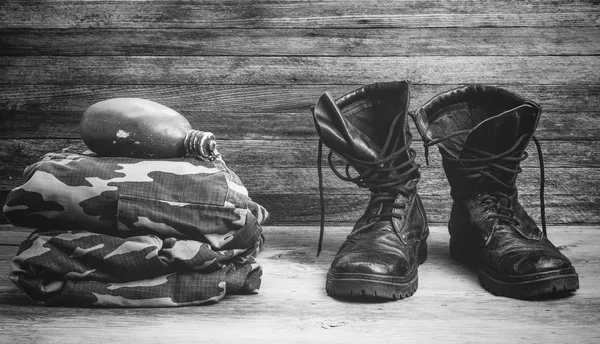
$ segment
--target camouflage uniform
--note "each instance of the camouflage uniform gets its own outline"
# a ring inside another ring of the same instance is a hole
[[[145,307],[150,306],[175,306],[215,302],[230,292],[246,293],[257,291],[260,285],[261,268],[254,259],[263,243],[261,224],[268,218],[268,212],[248,197],[248,192],[237,177],[220,158],[212,162],[191,158],[160,160],[145,160],[117,157],[96,157],[70,153],[49,153],[40,161],[26,168],[24,184],[10,192],[3,210],[12,225],[37,228],[21,245],[13,262],[9,278],[36,301],[49,305]]]

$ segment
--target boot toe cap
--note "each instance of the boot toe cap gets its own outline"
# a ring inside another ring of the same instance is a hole
[[[533,255],[523,260],[515,269],[518,274],[531,274],[554,271],[563,269],[572,268],[571,262],[565,257],[558,256],[554,255]]]
[[[389,276],[403,276],[410,272],[411,267],[408,261],[397,255],[379,254],[377,255],[346,255],[332,264],[331,269],[337,273],[371,274]]]

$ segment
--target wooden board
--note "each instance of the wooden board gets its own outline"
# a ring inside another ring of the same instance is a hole
[[[37,111],[50,112],[64,112],[79,116],[92,104],[103,99],[118,97],[140,97],[153,99],[184,113],[222,113],[226,114],[231,113],[300,114],[305,115],[309,113],[309,109],[325,91],[329,91],[335,98],[361,86],[361,84],[327,85],[318,83],[306,85],[283,84],[275,85],[240,85],[166,84],[148,85],[118,84],[104,85],[91,83],[70,85],[37,84],[21,85],[4,85],[0,84],[0,104],[15,113],[23,112],[32,114]],[[600,105],[600,84],[572,84],[567,86],[563,83],[555,85],[524,84],[526,85],[497,83],[493,85],[509,89],[542,105],[545,111],[585,115],[588,112],[597,112]],[[457,84],[435,85],[412,83],[411,88],[410,110],[414,110],[438,94],[461,86]],[[382,81],[392,80],[390,76]]]
[[[412,55],[476,56],[497,55],[500,50],[503,56],[570,55],[594,55],[600,53],[600,29],[596,27],[519,27],[493,28],[488,27],[450,28],[421,28],[419,29],[346,28],[330,29],[298,28],[294,29],[282,28],[253,29],[177,28],[166,30],[158,28],[114,29],[33,29],[29,30],[15,29],[0,29],[0,43],[3,47],[3,55],[19,56],[23,55],[82,56],[98,54],[116,56],[122,55],[199,56],[229,55],[234,56],[274,56],[281,55],[322,56],[385,56]]]
[[[599,81],[596,73],[600,68],[600,60],[594,56],[459,56],[359,57],[320,57],[288,56],[267,57],[193,56],[93,56],[78,57],[32,56],[26,59],[10,56],[0,56],[0,73],[4,75],[2,84],[94,84],[98,85],[115,84],[226,84],[230,85],[315,84],[343,84],[370,83],[386,80],[407,79],[420,84],[434,84],[481,83],[486,84],[507,83],[516,84],[531,83],[534,79],[536,84],[593,84]]]
[[[182,27],[197,28],[270,28],[277,27],[304,28],[383,27],[387,28],[460,27],[535,27],[539,26],[582,27],[598,25],[599,16],[594,1],[572,1],[556,0],[540,2],[534,0],[520,1],[504,0],[468,1],[452,1],[432,0],[415,2],[406,0],[375,2],[358,0],[346,1],[342,4],[337,0],[311,1],[309,5],[301,1],[275,1],[265,0],[248,2],[244,0],[224,1],[219,0],[198,2],[192,0],[176,1],[95,1],[91,4],[85,1],[50,1],[30,6],[28,0],[11,0],[3,3],[0,23],[3,28],[135,28],[178,28]]]

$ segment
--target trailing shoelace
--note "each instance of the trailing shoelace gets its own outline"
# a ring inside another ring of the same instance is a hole
[[[503,152],[498,154],[494,154],[472,147],[461,144],[455,137],[461,135],[469,133],[470,130],[462,130],[441,138],[428,142],[424,142],[426,161],[428,165],[428,147],[445,141],[449,141],[454,144],[463,147],[461,154],[468,156],[461,158],[454,158],[447,152],[441,149],[440,152],[447,161],[458,163],[457,169],[466,173],[465,179],[475,179],[483,176],[495,182],[506,189],[510,189],[514,186],[504,182],[495,176],[492,171],[500,171],[509,173],[515,175],[523,171],[518,165],[518,163],[528,158],[528,153],[524,150],[520,155],[515,156],[518,152],[518,148],[529,135],[523,134],[515,143],[512,147]],[[497,213],[489,214],[487,218],[495,218],[507,224],[512,227],[521,225],[520,220],[514,217],[515,211],[510,208],[510,198],[506,193],[500,192],[496,192],[482,198],[480,201],[485,210],[495,209]],[[530,136],[536,146],[538,154],[540,171],[540,211],[543,234],[547,237],[545,214],[545,205],[544,192],[545,182],[543,158],[540,144],[536,137]],[[515,169],[507,167],[506,164],[517,164]],[[488,244],[495,232],[494,231],[488,236]]]
[[[369,203],[368,208],[381,202],[394,208],[404,208],[405,205],[394,202],[398,194],[409,195],[410,191],[404,186],[419,167],[414,161],[416,155],[414,150],[410,149],[412,138],[410,132],[406,133],[406,144],[398,148],[400,141],[399,137],[391,144],[398,121],[405,114],[401,113],[393,120],[385,142],[378,157],[375,161],[367,161],[349,157],[342,157],[346,160],[345,175],[339,172],[332,161],[333,153],[330,149],[327,159],[330,167],[336,176],[345,181],[351,181],[360,187],[370,189],[373,194]],[[320,222],[320,231],[317,256],[321,253],[324,233],[325,212],[323,180],[322,171],[322,158],[323,142],[319,139],[317,163],[319,183],[321,217]],[[366,229],[375,223],[370,221],[387,217],[401,218],[401,215],[390,212],[381,212],[368,216],[366,220],[369,224],[357,230],[353,234]],[[408,151],[408,160],[396,165],[396,161],[400,155]],[[353,177],[349,174],[352,166],[364,171]]]

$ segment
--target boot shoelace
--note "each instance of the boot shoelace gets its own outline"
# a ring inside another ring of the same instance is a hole
[[[398,193],[408,196],[410,192],[406,189],[405,185],[413,173],[417,171],[419,167],[414,161],[416,154],[410,147],[412,136],[410,132],[406,132],[406,145],[395,150],[399,143],[397,139],[394,145],[390,144],[394,136],[398,120],[403,116],[402,112],[393,120],[385,142],[376,161],[368,161],[347,157],[342,158],[346,160],[345,175],[339,172],[332,161],[333,153],[330,149],[327,159],[330,167],[336,176],[345,181],[351,181],[360,187],[370,189],[373,194],[369,203],[368,207],[378,204],[385,204],[397,209],[405,208],[405,204],[394,202]],[[322,158],[323,142],[319,139],[317,163],[319,183],[321,217],[320,222],[320,231],[317,256],[321,253],[324,233],[325,212],[323,180],[322,171]],[[369,222],[375,219],[390,217],[401,218],[403,215],[390,212],[380,212],[367,217],[368,224],[351,233],[355,234],[372,226],[377,221]],[[397,157],[408,150],[409,159],[401,164],[394,166]],[[354,178],[350,174],[351,164],[365,170]],[[407,169],[400,173],[398,171]],[[393,176],[392,172],[397,172]]]
[[[484,176],[494,181],[506,189],[510,189],[513,185],[506,184],[490,172],[496,170],[511,173],[515,175],[523,171],[518,165],[518,163],[528,158],[528,153],[524,150],[520,156],[514,156],[522,142],[527,138],[527,134],[522,135],[512,147],[502,153],[494,154],[472,147],[461,144],[454,136],[466,134],[471,130],[463,130],[429,142],[424,142],[426,161],[428,165],[428,147],[444,141],[449,141],[456,145],[463,147],[464,151],[469,157],[467,158],[454,158],[444,150],[440,150],[440,153],[449,161],[460,163],[463,166],[456,168],[467,173],[466,179],[473,179]],[[488,218],[495,218],[505,223],[514,228],[521,225],[520,220],[514,217],[515,211],[510,208],[510,198],[506,193],[500,192],[496,192],[483,197],[480,201],[485,211],[495,209],[496,213],[488,215]],[[540,176],[540,212],[543,234],[547,238],[545,214],[545,207],[544,190],[545,182],[543,158],[540,144],[536,137],[531,136],[536,146],[539,160]],[[513,169],[504,166],[505,163],[517,163],[517,168]],[[490,242],[495,230],[494,228],[488,237],[486,244]]]

